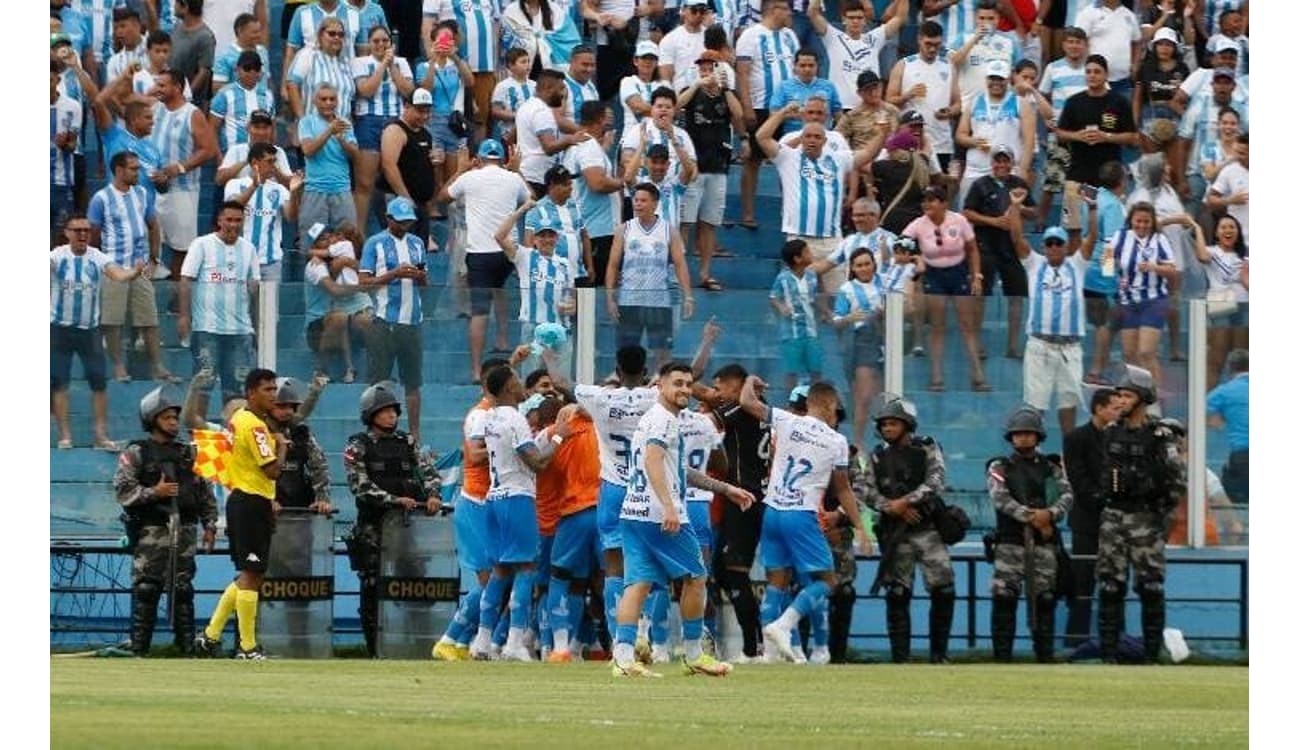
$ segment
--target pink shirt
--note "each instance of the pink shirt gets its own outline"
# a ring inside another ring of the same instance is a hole
[[[938,268],[950,268],[958,265],[966,259],[966,243],[974,240],[975,236],[971,225],[965,217],[958,213],[947,211],[942,224],[937,228],[932,220],[924,214],[914,220],[903,230],[902,235],[913,239],[917,242],[927,266]]]

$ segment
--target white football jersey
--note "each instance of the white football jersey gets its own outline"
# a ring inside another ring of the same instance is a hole
[[[664,449],[664,471],[668,484],[667,488],[681,524],[688,525],[688,518],[684,500],[684,490],[686,483],[686,465],[683,458],[682,420],[657,401],[641,419],[634,434],[632,444],[632,469],[619,518],[658,524],[664,520],[663,499],[658,497],[649,480],[646,461],[646,447],[652,443]]]
[[[640,420],[658,398],[658,389],[645,387],[633,388],[614,388],[591,385],[577,385],[574,390],[576,400],[592,417],[597,431],[601,464],[601,479],[617,486],[627,486],[632,464],[632,440]]]
[[[708,458],[713,450],[722,447],[722,435],[711,416],[697,411],[682,411],[680,415],[684,454],[687,468],[705,472]],[[711,502],[714,494],[710,491],[688,486],[686,490],[686,498],[688,502]]]
[[[834,470],[847,467],[849,454],[848,443],[845,437],[816,417],[796,415],[778,408],[771,408],[770,419],[776,451],[771,464],[771,474],[764,503],[771,508],[780,511],[818,511]]]
[[[536,494],[535,474],[519,455],[520,451],[535,444],[532,433],[525,417],[514,406],[499,406],[485,412],[482,434],[488,451],[488,463],[491,483],[487,499],[494,500],[520,495],[535,498]]]

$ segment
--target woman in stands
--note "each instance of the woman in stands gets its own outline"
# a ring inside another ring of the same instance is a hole
[[[1207,296],[1213,299],[1223,298],[1215,305],[1223,311],[1216,315],[1215,309],[1211,309],[1206,387],[1211,390],[1218,383],[1228,352],[1233,349],[1248,349],[1248,321],[1249,277],[1248,250],[1237,218],[1225,214],[1218,219],[1215,229],[1215,244],[1207,248],[1202,240],[1196,244],[1197,259],[1206,267],[1209,284]],[[1226,303],[1230,297],[1235,306]]]
[[[1141,201],[1131,207],[1124,227],[1108,238],[1107,244],[1113,248],[1115,272],[1118,279],[1121,343],[1124,361],[1149,370],[1158,387],[1161,381],[1161,370],[1157,354],[1169,304],[1169,280],[1177,274],[1172,249],[1168,240],[1157,224],[1155,207],[1150,203]],[[1200,236],[1199,228],[1191,218],[1184,216],[1179,220]]]

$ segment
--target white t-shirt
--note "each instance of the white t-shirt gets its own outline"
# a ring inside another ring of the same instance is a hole
[[[705,472],[709,456],[713,450],[722,447],[722,435],[712,417],[700,412],[685,410],[679,413],[681,424],[681,431],[687,468]],[[687,487],[686,498],[688,502],[700,502],[707,503],[713,500],[713,492],[693,487]]]
[[[533,97],[522,104],[516,114],[515,124],[517,141],[521,152],[520,171],[525,180],[539,184],[543,182],[544,174],[555,162],[556,156],[546,154],[540,140],[540,136],[548,134],[558,137],[560,133],[553,110],[539,97]]]
[[[251,176],[251,171],[247,165],[249,150],[249,143],[232,145],[224,156],[218,168],[225,169],[240,163],[244,165],[236,177],[243,178]],[[292,172],[285,150],[279,146],[275,146],[275,165],[278,173],[288,174]]]
[[[1207,249],[1211,261],[1205,266],[1210,289],[1231,288],[1235,294],[1235,299],[1240,303],[1248,302],[1249,298],[1248,292],[1242,284],[1240,275],[1244,260],[1234,252],[1225,252],[1219,246],[1215,245]]]
[[[883,26],[863,34],[856,40],[840,29],[828,24],[827,31],[822,37],[829,61],[828,78],[835,86],[844,110],[850,110],[858,106],[861,100],[857,90],[857,78],[860,73],[871,69],[879,74],[879,54],[888,38]]]
[[[634,74],[623,78],[620,84],[618,97],[623,113],[624,130],[635,129],[633,124],[641,121],[644,117],[634,114],[627,101],[634,96],[640,96],[643,102],[648,106],[651,102],[651,96],[656,89],[662,87],[671,87],[670,83],[657,78],[647,83]]]
[[[664,519],[664,500],[672,503],[683,526],[688,525],[689,519],[685,506],[684,493],[686,481],[682,450],[681,419],[656,401],[639,422],[632,441],[632,470],[628,483],[628,489],[622,505],[619,519],[660,524]],[[647,466],[647,447],[653,444],[663,449],[663,472],[668,485],[669,498],[660,498],[650,481]]]
[[[764,502],[769,508],[780,511],[795,511],[816,512],[822,507],[822,500],[834,470],[847,468],[849,455],[847,439],[821,420],[810,416],[800,416],[778,408],[770,408],[770,419],[776,451],[772,459],[772,472]]]
[[[507,170],[496,164],[491,164],[462,174],[450,186],[447,193],[455,200],[463,200],[466,214],[466,252],[471,253],[493,253],[502,251],[495,241],[495,234],[506,217],[530,197],[529,189],[519,174]]]
[[[525,417],[514,406],[498,406],[486,412],[483,422],[483,437],[487,449],[491,480],[488,499],[496,500],[514,496],[536,497],[536,481],[535,474],[520,457],[520,452],[531,446],[535,446],[533,435]]]
[[[463,437],[466,444],[485,441],[484,427],[489,409],[473,408],[467,414],[463,423]],[[486,499],[472,496],[464,492],[464,486],[462,482],[462,494],[472,501],[481,503]]]
[[[602,481],[618,486],[626,486],[631,469],[633,437],[641,418],[658,398],[658,389],[646,387],[632,388],[615,388],[592,385],[577,385],[573,391],[578,404],[592,416],[598,434]]]
[[[203,22],[212,32],[215,39],[215,49],[224,50],[235,41],[234,22],[238,16],[245,13],[254,15],[255,0],[208,0],[204,5],[202,15]]]
[[[1132,62],[1132,43],[1141,40],[1141,30],[1139,21],[1133,12],[1121,4],[1112,10],[1097,3],[1083,8],[1079,11],[1074,25],[1083,29],[1087,34],[1090,53],[1103,55],[1108,61],[1108,80],[1112,82],[1128,78]]]
[[[704,27],[693,33],[688,31],[684,24],[678,26],[664,36],[660,43],[659,65],[673,65],[672,88],[678,92],[686,88],[691,84],[687,81],[688,74],[704,51]]]
[[[1218,174],[1211,188],[1218,194],[1224,197],[1231,197],[1238,194],[1249,192],[1249,170],[1236,161],[1232,161],[1225,165]],[[1249,203],[1240,205],[1228,205],[1227,214],[1237,219],[1241,226],[1242,235],[1244,240],[1249,244]]]

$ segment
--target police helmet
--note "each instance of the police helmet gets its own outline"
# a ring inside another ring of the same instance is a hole
[[[390,381],[382,381],[367,388],[360,397],[360,418],[364,425],[370,426],[374,414],[383,409],[391,406],[397,408],[399,416],[401,412],[401,407],[394,383]]]
[[[1185,437],[1188,432],[1182,422],[1175,418],[1168,417],[1159,420],[1159,424],[1172,432],[1176,436],[1180,438]]]
[[[296,406],[302,403],[302,392],[298,387],[298,381],[291,378],[275,378],[275,403],[280,404],[292,404]]]
[[[1117,390],[1128,390],[1134,392],[1143,404],[1149,405],[1156,403],[1156,388],[1153,376],[1148,370],[1129,364],[1121,363],[1115,366],[1110,379]]]
[[[148,432],[153,430],[155,421],[161,414],[168,410],[181,408],[180,402],[173,398],[167,386],[159,386],[148,393],[142,398],[139,404],[139,415],[143,429]]]
[[[883,401],[877,410],[873,418],[878,430],[881,422],[887,419],[897,419],[903,422],[911,433],[917,429],[917,412],[914,404],[900,396],[892,396]]]
[[[1015,433],[1026,432],[1032,432],[1037,434],[1040,442],[1046,439],[1047,435],[1041,415],[1038,410],[1028,405],[1021,405],[1007,419],[1003,438],[1009,442]]]

